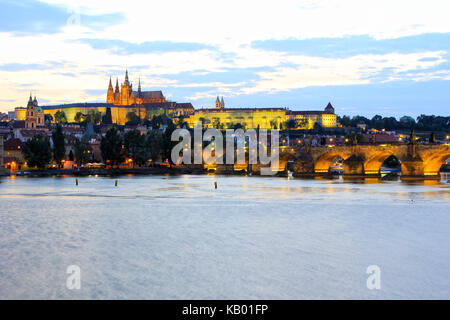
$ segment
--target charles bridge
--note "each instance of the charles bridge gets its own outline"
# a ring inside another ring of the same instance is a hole
[[[278,173],[286,173],[288,161],[293,161],[293,176],[299,177],[323,176],[328,174],[333,163],[339,157],[343,159],[343,176],[348,178],[380,177],[380,169],[384,161],[393,155],[401,162],[401,179],[440,179],[440,169],[446,159],[450,157],[450,144],[438,144],[434,143],[424,144],[417,144],[415,133],[411,132],[410,143],[406,144],[397,143],[393,144],[358,144],[356,140],[346,145],[334,145],[316,146],[306,143],[296,147],[280,146]],[[217,173],[224,173],[235,171],[251,170],[253,174],[260,174],[261,164],[253,164],[250,169],[247,164],[223,165],[213,165]]]
[[[446,159],[450,157],[450,144],[417,144],[414,132],[411,135],[410,144],[378,144],[358,145],[356,141],[349,145],[335,146],[331,145],[314,147],[309,145],[304,145],[297,148],[291,147],[281,147],[280,156],[280,170],[284,170],[288,160],[294,160],[294,170],[293,175],[299,177],[317,175],[323,175],[329,172],[330,167],[335,159],[339,157],[343,158],[343,173],[344,177],[379,177],[381,166],[385,160],[391,156],[395,156],[401,162],[401,175],[402,179],[414,178],[412,179],[436,179],[440,177],[439,172],[441,167]]]

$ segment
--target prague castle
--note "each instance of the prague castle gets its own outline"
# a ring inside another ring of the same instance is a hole
[[[141,91],[141,84],[139,79],[138,91],[133,91],[132,85],[129,81],[128,76],[128,71],[126,71],[125,80],[123,84],[122,83],[119,91],[119,83],[117,78],[116,82],[115,91],[112,86],[111,77],[110,80],[107,95],[107,103],[122,106],[128,106],[137,104],[140,105],[150,103],[165,103],[166,100],[161,91]]]
[[[129,80],[128,71],[126,71],[124,82],[119,85],[118,78],[114,88],[110,77],[106,98],[106,103],[80,103],[39,107],[36,98],[28,102],[27,108],[16,108],[14,117],[18,120],[26,120],[32,128],[43,124],[43,114],[49,114],[55,117],[56,112],[63,111],[68,122],[75,122],[76,115],[80,113],[86,115],[93,110],[104,115],[110,115],[110,121],[115,124],[124,125],[128,120],[129,113],[133,112],[141,119],[150,119],[155,116],[164,114],[171,118],[182,118],[191,128],[195,122],[201,121],[205,128],[216,128],[223,129],[232,128],[239,125],[245,128],[276,129],[285,129],[291,120],[295,120],[295,128],[311,129],[318,125],[325,128],[337,127],[337,116],[330,102],[323,111],[292,111],[286,108],[226,108],[224,98],[217,97],[214,108],[208,108],[194,109],[191,103],[179,103],[167,101],[161,91],[142,91],[140,79],[137,92],[133,90],[133,85]]]

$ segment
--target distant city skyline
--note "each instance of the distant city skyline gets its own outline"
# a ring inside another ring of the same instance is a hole
[[[227,107],[286,107],[292,110],[320,109],[331,101],[338,115],[393,116],[432,114],[448,116],[450,97],[450,22],[446,16],[450,6],[447,1],[379,1],[375,3],[355,0],[291,1],[226,1],[168,1],[146,4],[141,2],[79,1],[80,7],[72,7],[68,0],[19,1],[0,0],[0,41],[5,45],[0,54],[0,112],[12,111],[16,106],[26,106],[30,92],[36,93],[40,105],[81,102],[105,102],[109,76],[123,82],[123,69],[130,70],[130,81],[137,87],[140,77],[143,90],[162,90],[168,99],[180,102],[191,102],[196,108],[213,107],[217,96],[224,96]]]

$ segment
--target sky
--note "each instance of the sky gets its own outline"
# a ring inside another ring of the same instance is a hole
[[[162,90],[167,99],[178,102],[191,102],[196,108],[213,107],[217,94],[224,97],[226,107],[286,107],[292,110],[320,110],[331,101],[338,115],[395,116],[429,114],[449,116],[450,90],[450,0],[376,0],[297,0],[259,1],[174,0],[154,1],[78,0],[76,6],[69,0],[0,0],[0,111],[5,112],[26,104],[30,93],[36,94],[40,105],[80,102],[106,102],[106,92],[110,77],[123,82],[126,68],[136,89],[140,77],[143,90]]]

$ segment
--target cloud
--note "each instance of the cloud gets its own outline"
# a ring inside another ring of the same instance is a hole
[[[251,48],[273,51],[283,52],[289,54],[315,56],[331,58],[344,58],[364,54],[410,53],[429,51],[439,51],[444,50],[450,53],[450,33],[431,33],[397,38],[393,39],[376,39],[368,35],[348,36],[336,38],[293,39],[275,40],[277,39],[261,40],[255,41],[251,43]]]
[[[254,86],[243,88],[241,93],[246,94],[260,92],[269,92],[288,91],[293,89],[314,86],[331,86],[359,84],[367,84],[373,82],[383,82],[397,80],[402,80],[401,73],[417,70],[425,70],[445,62],[443,56],[445,52],[440,51],[436,52],[431,52],[404,54],[393,53],[382,55],[360,55],[342,59],[338,59],[304,56],[289,56],[285,59],[298,65],[296,68],[292,67],[279,67],[276,71],[268,72],[260,72],[261,80],[257,81]],[[423,59],[425,58],[436,58],[434,59]]]
[[[0,66],[0,70],[5,71],[15,71],[36,70],[47,70],[62,66],[63,66],[63,64],[59,62],[49,62],[44,64],[31,63],[33,64],[13,63],[9,63],[1,65]]]
[[[108,50],[113,54],[124,55],[152,53],[172,52],[195,51],[210,49],[211,51],[214,47],[206,44],[182,42],[160,41],[137,43],[133,43],[121,40],[101,39],[79,39],[80,42],[89,44],[93,49]]]
[[[67,26],[71,19],[75,15],[79,13],[79,21],[83,26],[97,30],[103,29],[107,26],[116,24],[122,22],[124,18],[122,14],[118,13],[111,13],[94,15],[90,14],[83,14],[76,9],[69,9],[72,7],[68,4],[64,5],[63,4],[53,5],[39,1],[29,0],[14,1],[16,0],[2,0],[0,15],[0,32],[12,32],[20,34],[36,34],[45,33],[54,34],[60,32],[63,27]]]
[[[175,101],[193,101],[195,105],[213,105],[216,94],[225,95],[228,106],[297,106],[299,102],[320,101],[309,95],[346,92],[332,89],[338,87],[392,86],[404,80],[417,85],[414,89],[423,90],[423,95],[436,94],[428,99],[439,104],[448,100],[445,92],[437,92],[418,85],[418,83],[449,80],[450,24],[447,14],[449,5],[447,0],[430,0],[425,3],[418,0],[379,1],[371,3],[357,0],[281,0],[275,4],[268,0],[252,1],[230,0],[224,3],[209,0],[144,2],[140,1],[83,0],[77,1],[78,8],[72,8],[73,2],[68,0],[16,1],[5,0],[0,15],[0,42],[8,45],[0,53],[0,94],[4,100],[14,100],[17,105],[26,105],[27,91],[31,89],[52,103],[68,102],[105,101],[109,76],[123,80],[126,67],[136,88],[139,76],[145,90],[162,90]],[[80,10],[80,26],[68,25],[68,18]],[[0,102],[0,110],[11,109],[11,102]],[[368,95],[364,98],[368,104],[379,97]],[[356,107],[356,103],[345,101],[340,105]],[[381,105],[391,107],[388,102]],[[308,88],[322,88],[315,91]],[[358,103],[365,104],[362,98]]]

